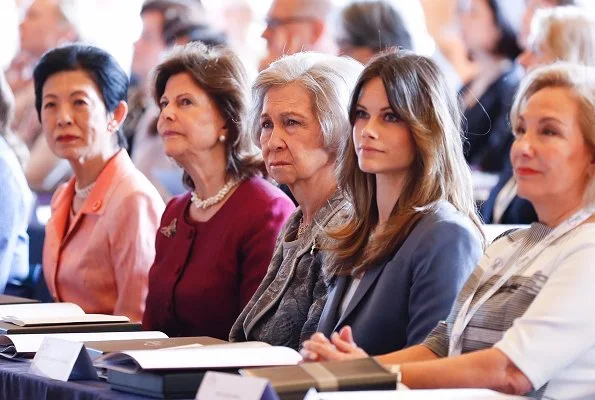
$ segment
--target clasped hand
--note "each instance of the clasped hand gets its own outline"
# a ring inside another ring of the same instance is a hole
[[[313,334],[309,340],[304,341],[301,354],[306,362],[341,360],[357,359],[369,357],[367,353],[356,345],[353,339],[351,327],[345,326],[339,332],[335,332],[330,336],[330,340],[323,334],[319,332]]]

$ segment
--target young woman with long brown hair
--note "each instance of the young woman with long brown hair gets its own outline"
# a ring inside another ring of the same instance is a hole
[[[482,249],[478,220],[473,202],[469,167],[464,160],[460,130],[460,114],[455,97],[448,89],[445,79],[435,64],[430,59],[402,51],[392,51],[381,55],[370,63],[362,73],[353,93],[349,112],[353,134],[343,150],[338,183],[353,206],[346,223],[328,232],[332,252],[326,265],[328,273],[335,275],[318,328],[326,336],[349,324],[359,345],[370,354],[379,354],[420,343],[440,319],[446,317],[459,290],[480,257]]]

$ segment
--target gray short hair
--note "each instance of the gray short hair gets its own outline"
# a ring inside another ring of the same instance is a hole
[[[249,119],[249,131],[257,145],[260,146],[260,137],[261,131],[260,120],[265,96],[269,89],[295,83],[299,84],[309,92],[313,101],[315,115],[321,127],[325,147],[330,154],[336,154],[351,128],[348,116],[348,105],[351,93],[358,77],[363,68],[359,62],[347,57],[339,57],[320,53],[308,52],[304,52],[282,57],[276,61],[258,75],[252,87],[253,105]]]

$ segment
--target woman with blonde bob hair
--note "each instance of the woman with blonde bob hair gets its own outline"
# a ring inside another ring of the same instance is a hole
[[[482,251],[480,224],[473,205],[470,172],[464,158],[460,130],[460,112],[454,95],[449,92],[444,76],[430,59],[404,51],[391,51],[382,54],[371,62],[360,76],[352,96],[349,114],[353,134],[344,147],[339,168],[339,185],[353,206],[345,223],[329,230],[331,253],[325,267],[328,273],[336,276],[317,330],[327,335],[349,325],[357,342],[371,354],[380,354],[420,343],[438,322],[447,316],[459,290],[478,261]]]
[[[592,398],[595,394],[595,383],[592,378],[595,371],[595,320],[591,317],[595,312],[595,303],[592,294],[594,280],[595,236],[595,179],[595,68],[566,63],[559,63],[534,70],[522,83],[512,108],[511,117],[515,138],[511,151],[511,159],[518,186],[518,194],[532,203],[540,220],[529,228],[507,232],[490,245],[471,277],[464,286],[447,320],[438,324],[423,344],[378,357],[379,361],[400,371],[403,382],[411,388],[487,388],[539,398]],[[366,353],[353,342],[341,337],[332,337],[332,343],[320,336],[316,336],[303,347],[328,359],[346,359],[366,357]]]

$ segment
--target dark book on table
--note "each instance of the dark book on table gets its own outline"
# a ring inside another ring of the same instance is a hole
[[[206,372],[205,370],[187,370],[165,371],[146,371],[134,373],[129,373],[116,370],[107,370],[107,380],[113,390],[116,390],[161,399],[187,399],[195,397],[199,387]]]
[[[261,377],[270,381],[272,386],[282,399],[302,398],[310,388],[314,387],[319,391],[396,390],[397,377],[372,358],[359,359],[361,360],[333,361],[314,363],[307,363],[293,366],[241,369],[240,373],[246,376]],[[336,382],[336,385],[328,385],[329,377],[331,382]]]
[[[141,331],[141,323],[122,322],[104,323],[61,324],[51,325],[20,326],[7,322],[0,322],[0,334],[3,335],[8,334],[12,335],[17,334],[29,334],[52,333],[71,333],[94,332],[126,332]]]

